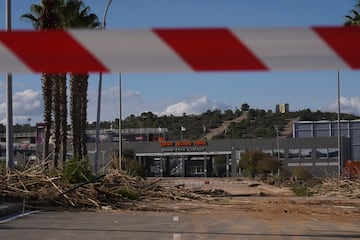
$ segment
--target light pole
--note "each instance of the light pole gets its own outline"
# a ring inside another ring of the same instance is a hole
[[[280,151],[279,136],[279,131],[278,126],[275,126],[276,132],[277,149],[277,157],[279,164],[280,162]],[[280,175],[280,167],[278,170],[278,175]]]
[[[33,120],[29,117],[27,118],[28,124],[28,130],[29,144],[31,143],[31,120]]]
[[[341,111],[340,106],[341,102],[340,101],[340,73],[338,69],[337,80],[337,94],[338,114],[337,113],[338,117],[338,174],[339,180],[341,177],[342,160],[341,147],[341,122],[340,115]]]
[[[280,151],[279,146],[279,130],[277,126],[275,126],[276,132],[277,146],[277,157],[279,162],[280,160],[280,152],[279,149]]]
[[[7,109],[6,114],[7,118],[6,133],[6,167],[8,172],[12,171],[14,166],[13,143],[13,123],[12,92],[12,74],[8,72],[6,76],[6,93]],[[7,31],[11,31],[11,0],[6,0],[5,3],[5,7],[6,11],[5,16],[5,30]]]
[[[121,131],[122,127],[121,125],[122,115],[122,96],[121,89],[122,91],[121,80],[121,73],[119,73],[119,139],[118,137],[119,141],[119,170],[122,170],[121,166],[122,162],[122,135]]]
[[[94,173],[97,174],[98,170],[99,149],[99,140],[100,122],[101,102],[102,81],[102,72],[100,72],[99,77],[98,91],[97,110],[96,132],[95,145],[94,164]],[[108,10],[112,1],[113,0],[109,0],[106,6],[103,16],[101,29],[104,30],[105,30],[106,26],[106,18]]]

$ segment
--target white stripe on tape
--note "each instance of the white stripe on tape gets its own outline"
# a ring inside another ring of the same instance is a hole
[[[349,69],[348,65],[310,28],[258,28],[256,29],[232,29],[233,33],[244,43],[248,46],[251,51],[267,66],[272,70],[294,70],[343,69]]]
[[[70,31],[73,37],[77,39],[84,46],[98,59],[113,72],[120,72],[124,70],[128,72],[152,72],[187,71],[192,71],[186,63],[170,48],[150,30],[122,30],[121,32],[113,30],[107,30],[105,35],[100,31],[96,33],[89,31],[78,31]]]
[[[0,41],[0,63],[1,69],[6,69],[7,72],[32,72],[32,70],[27,67],[14,53],[8,50],[6,46],[4,46]]]

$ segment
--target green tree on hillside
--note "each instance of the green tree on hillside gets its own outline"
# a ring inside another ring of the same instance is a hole
[[[241,106],[241,111],[248,111],[250,107],[247,103],[243,103]]]
[[[360,13],[359,15],[360,9],[360,0],[358,0],[354,7],[355,8],[351,10],[351,15],[347,15],[345,16],[345,20],[346,20],[344,25],[347,26],[359,26],[360,24]]]

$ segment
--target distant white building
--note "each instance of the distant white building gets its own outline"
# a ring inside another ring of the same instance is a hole
[[[281,103],[283,104],[277,104],[276,107],[276,111],[274,112],[279,113],[284,113],[289,112],[289,104],[285,103]]]

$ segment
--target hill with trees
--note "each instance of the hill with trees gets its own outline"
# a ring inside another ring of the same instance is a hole
[[[139,116],[131,115],[122,120],[122,129],[135,128],[167,128],[169,131],[169,138],[175,140],[180,139],[181,131],[181,127],[186,128],[182,133],[183,139],[193,140],[205,138],[208,139],[219,139],[258,138],[271,138],[276,137],[277,128],[281,137],[291,137],[292,131],[292,121],[318,121],[323,120],[336,121],[338,117],[337,113],[331,112],[312,111],[308,109],[285,113],[275,113],[270,110],[256,109],[250,108],[247,104],[243,104],[241,108],[234,111],[229,109],[224,111],[216,110],[210,110],[198,115],[188,115],[185,113],[181,116],[158,116],[150,111],[141,113]],[[16,124],[14,127],[14,133],[35,132],[35,127],[27,123],[25,124]],[[118,129],[119,118],[113,121],[103,121],[99,124],[101,129]],[[360,119],[360,117],[350,114],[341,114],[341,120],[349,120]],[[96,130],[96,123],[87,123],[87,130]],[[0,131],[5,132],[6,130],[4,125],[0,123]]]
[[[213,139],[219,139],[258,138],[272,138],[277,136],[277,128],[280,135],[284,137],[291,137],[292,131],[291,132],[292,121],[318,121],[323,120],[336,121],[338,118],[337,113],[331,112],[325,112],[317,111],[313,112],[309,109],[305,109],[293,112],[283,113],[275,113],[270,110],[255,109],[251,108],[245,102],[240,108],[234,111],[229,109],[224,111],[216,110],[210,110],[198,115],[188,115],[185,113],[181,116],[158,116],[151,112],[145,112],[138,116],[130,115],[122,121],[122,128],[167,128],[169,131],[169,139],[179,140],[182,133],[183,139],[194,140],[203,138],[209,136],[209,132],[214,131],[211,137]],[[101,122],[101,128],[118,128],[118,118],[114,121]],[[350,114],[341,114],[340,118],[343,120],[349,120],[360,119],[360,117]],[[95,129],[95,123],[88,124],[88,129]],[[186,128],[181,134],[181,127]]]

